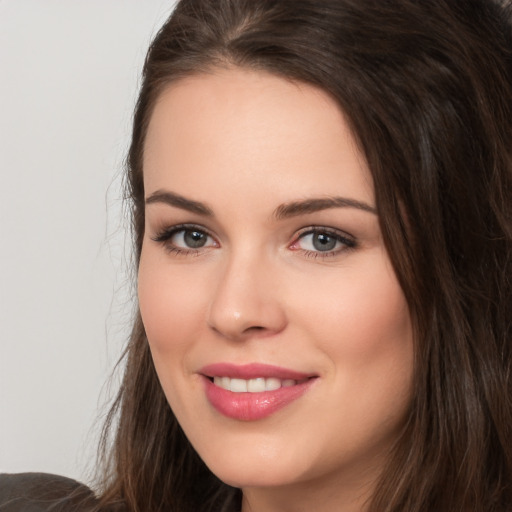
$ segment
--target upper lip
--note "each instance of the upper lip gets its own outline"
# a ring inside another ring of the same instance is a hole
[[[282,367],[272,365],[257,363],[244,364],[240,365],[229,363],[216,363],[205,366],[199,372],[207,377],[227,377],[245,379],[252,379],[260,377],[269,378],[300,380],[305,379],[318,376],[311,373],[305,373]]]

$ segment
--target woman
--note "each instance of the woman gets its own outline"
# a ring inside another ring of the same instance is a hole
[[[127,350],[124,382],[106,427],[103,447],[106,466],[98,499],[95,510],[252,511],[504,511],[512,509],[511,303],[512,299],[512,36],[509,5],[480,0],[390,1],[182,0],[152,43],[146,60],[128,160],[128,188],[132,205],[140,309]]]

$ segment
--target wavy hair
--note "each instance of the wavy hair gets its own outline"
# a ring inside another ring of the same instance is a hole
[[[319,87],[333,96],[343,111],[372,173],[382,234],[395,271],[409,305],[414,327],[415,360],[413,397],[405,425],[368,506],[371,512],[504,512],[512,507],[512,52],[511,6],[510,1],[468,0],[181,0],[150,46],[144,66],[142,84],[134,115],[132,141],[127,160],[127,188],[132,214],[135,260],[138,264],[144,230],[143,150],[147,127],[157,98],[170,82],[225,66],[260,70]],[[240,491],[223,484],[205,466],[187,440],[164,397],[152,361],[141,319],[137,314],[126,351],[124,380],[105,427],[102,449],[108,463],[103,476],[101,510],[197,512],[209,510],[235,512],[240,508]]]

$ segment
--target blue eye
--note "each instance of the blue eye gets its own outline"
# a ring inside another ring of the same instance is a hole
[[[160,243],[164,244],[166,248],[171,252],[180,253],[194,252],[204,248],[215,247],[218,245],[211,235],[209,235],[206,231],[195,226],[179,225],[165,230],[158,234],[153,240]]]
[[[301,244],[303,249],[308,250],[316,250],[321,252],[334,250],[340,246],[341,242],[335,237],[329,234],[320,232],[314,232],[301,237]]]
[[[196,249],[206,246],[209,241],[211,241],[211,237],[205,233],[201,231],[197,230],[186,229],[182,229],[182,230],[175,232],[170,238],[171,243],[177,247],[183,248],[187,248]]]
[[[295,250],[301,250],[308,254],[320,255],[323,256],[334,255],[342,251],[356,246],[355,240],[347,235],[340,232],[319,228],[309,228],[300,234],[296,240],[290,247]]]

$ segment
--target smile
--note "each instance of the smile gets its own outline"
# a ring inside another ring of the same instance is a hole
[[[275,366],[258,364],[236,365],[223,363],[207,366],[200,371],[203,378],[206,398],[216,411],[229,418],[244,421],[256,421],[267,417],[284,408],[304,395],[317,379],[315,375],[311,375]]]
[[[282,380],[277,378],[272,377],[268,378],[260,377],[246,380],[246,379],[223,377],[214,376],[213,383],[217,386],[225,390],[237,393],[249,392],[250,393],[259,393],[267,391],[274,391],[284,387],[291,387],[297,385],[300,381],[289,379]]]

